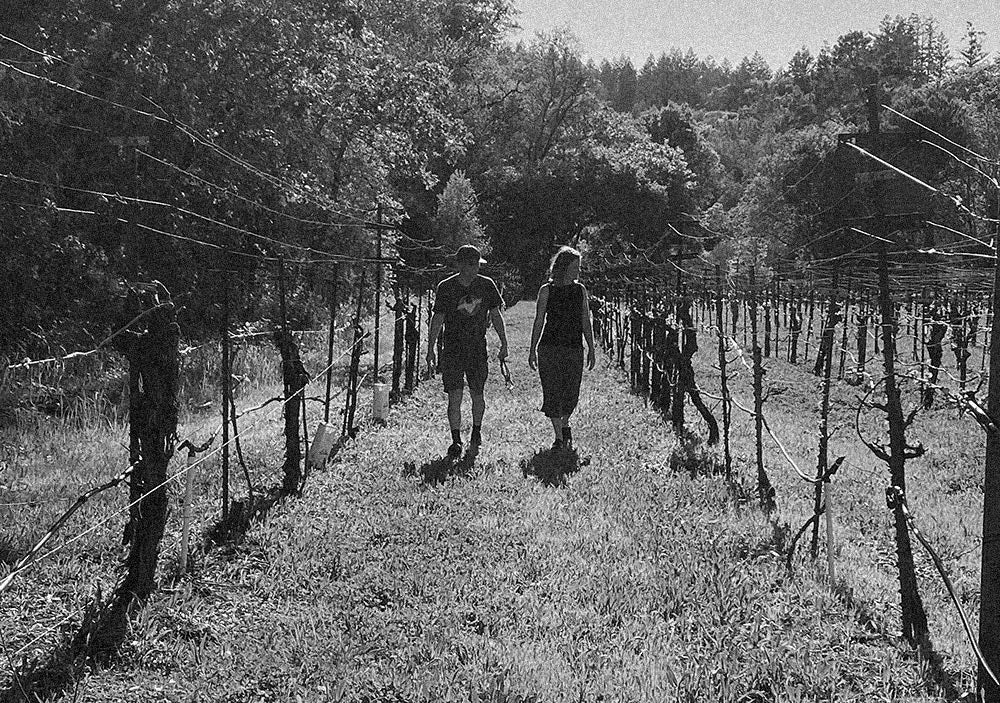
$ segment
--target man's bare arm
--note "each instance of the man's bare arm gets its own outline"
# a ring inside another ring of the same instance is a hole
[[[500,349],[497,357],[502,360],[507,358],[508,352],[508,346],[506,334],[505,323],[502,313],[501,307],[497,306],[489,311],[490,319],[493,327],[501,343]]]

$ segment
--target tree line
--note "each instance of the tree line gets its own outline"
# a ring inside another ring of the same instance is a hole
[[[363,275],[381,237],[384,257],[400,256],[414,276],[434,269],[458,242],[478,241],[518,290],[537,287],[553,244],[573,242],[614,258],[638,251],[652,259],[676,255],[679,247],[712,250],[722,263],[753,244],[775,261],[809,261],[857,244],[847,236],[815,240],[829,229],[837,134],[865,130],[865,87],[878,82],[886,102],[955,142],[996,157],[1000,63],[983,52],[982,34],[971,26],[956,52],[929,17],[887,17],[876,33],[849,32],[814,55],[804,49],[775,71],[757,54],[734,66],[673,48],[636,70],[629,61],[589,62],[572,36],[559,31],[512,43],[516,10],[507,0],[375,0],[366,3],[272,0],[251,3],[183,0],[33,2],[13,0],[0,40],[0,273],[0,298],[11,302],[0,322],[0,354],[12,359],[95,343],[113,327],[114,304],[127,282],[158,280],[180,300],[179,322],[194,339],[217,328],[224,282],[239,287],[228,312],[236,322],[269,318],[277,258],[303,271],[289,297],[292,323],[309,324],[325,307],[332,261],[346,284]],[[988,207],[996,195],[945,161],[934,161],[921,175],[978,208]],[[976,235],[980,224],[942,207],[941,224]],[[938,246],[959,236],[926,233],[920,243]]]

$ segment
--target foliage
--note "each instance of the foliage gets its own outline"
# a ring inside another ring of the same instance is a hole
[[[67,330],[66,320],[81,315],[77,298],[97,314],[84,315],[106,331],[111,323],[99,314],[117,279],[159,279],[174,291],[198,290],[186,303],[194,319],[209,323],[220,298],[220,278],[194,263],[239,270],[241,314],[250,318],[269,314],[253,291],[269,291],[261,256],[302,258],[303,247],[355,257],[370,247],[371,233],[351,226],[363,223],[377,200],[390,207],[399,201],[393,184],[426,181],[428,161],[464,140],[464,126],[450,111],[448,81],[456,65],[497,39],[508,13],[504,3],[452,1],[410,4],[408,17],[435,20],[406,22],[389,0],[356,9],[345,4],[294,0],[226,4],[185,1],[147,3],[142,7],[104,7],[82,0],[62,6],[42,5],[14,33],[23,42],[60,58],[47,60],[15,44],[10,52],[25,70],[68,87],[63,89],[8,69],[0,83],[5,169],[47,185],[15,181],[12,200],[0,212],[4,232],[13,232],[6,279],[15,291],[45,290],[9,324],[3,344],[31,353],[39,349],[22,331],[40,327],[47,338],[58,328],[76,345],[87,341]],[[98,289],[64,296],[37,272],[45,259],[60,262],[60,280],[70,282],[96,270]],[[64,190],[66,186],[168,203],[167,207]],[[191,245],[192,238],[239,254],[219,255]],[[97,213],[90,217],[53,206]]]
[[[933,19],[916,15],[885,17],[875,33],[847,32],[814,54],[804,47],[783,67],[771,68],[758,52],[732,65],[674,48],[649,57],[639,69],[626,59],[588,64],[572,35],[557,31],[514,45],[504,41],[516,14],[507,0],[377,0],[361,5],[313,0],[218,3],[199,0],[156,0],[124,5],[91,2],[31,3],[13,2],[11,37],[24,44],[3,43],[11,68],[0,68],[0,169],[25,180],[8,180],[9,199],[0,205],[0,242],[8,254],[0,265],[0,293],[26,302],[0,323],[0,352],[16,357],[93,344],[113,327],[113,297],[123,281],[157,279],[185,300],[181,320],[192,337],[216,333],[226,276],[232,289],[232,314],[238,321],[274,318],[275,258],[302,260],[369,257],[375,248],[369,222],[377,210],[401,231],[383,243],[420,271],[432,271],[442,251],[466,237],[494,250],[493,259],[533,282],[555,244],[589,239],[598,253],[639,249],[656,258],[675,243],[671,226],[702,227],[724,235],[768,239],[771,258],[831,253],[808,239],[830,228],[821,218],[833,174],[823,166],[832,134],[868,128],[867,85],[878,82],[882,100],[933,127],[955,142],[995,153],[997,62],[984,55],[980,32],[970,25],[958,60]],[[921,174],[970,205],[991,211],[997,195],[953,165]],[[329,273],[327,264],[305,263],[308,273],[290,294],[291,315],[305,324],[314,317]],[[479,225],[460,210],[474,192]],[[360,280],[360,265],[339,273],[346,285]],[[957,216],[944,204],[934,214],[951,227]],[[886,116],[887,129],[908,124]],[[467,179],[457,195],[456,173]]]
[[[434,222],[436,234],[435,245],[447,252],[452,252],[464,244],[474,244],[482,250],[485,248],[484,232],[477,213],[477,199],[471,183],[462,171],[457,171],[452,174],[439,197],[438,209]]]

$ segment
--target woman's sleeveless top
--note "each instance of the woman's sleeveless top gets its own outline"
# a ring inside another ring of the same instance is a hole
[[[550,285],[543,331],[539,344],[543,346],[582,347],[583,326],[582,321],[583,297],[583,286],[577,282],[562,286]]]

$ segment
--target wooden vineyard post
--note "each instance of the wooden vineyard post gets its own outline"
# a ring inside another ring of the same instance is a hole
[[[936,304],[931,310],[929,329],[927,335],[926,348],[929,362],[928,367],[928,380],[923,390],[923,399],[924,407],[928,409],[932,407],[943,358],[943,341],[948,329],[948,324],[943,320],[944,310]]]
[[[144,330],[125,333],[116,339],[115,346],[129,361],[129,457],[133,468],[129,482],[129,517],[124,536],[129,552],[126,561],[127,573],[116,591],[112,606],[87,644],[90,651],[103,651],[124,640],[130,615],[154,592],[157,559],[168,516],[167,467],[173,453],[178,417],[179,331],[174,304],[168,299],[161,302],[158,295],[167,295],[163,288],[157,292],[130,290],[128,318],[144,309],[150,310],[144,318]]]
[[[280,327],[274,332],[274,341],[281,355],[284,393],[285,458],[283,468],[282,494],[289,495],[299,492],[303,483],[302,462],[302,448],[300,444],[299,428],[301,411],[303,406],[301,395],[309,380],[303,365],[288,323],[286,296],[285,271],[283,261],[279,258],[279,303]]]
[[[189,446],[187,457],[187,465],[185,479],[185,491],[183,507],[183,514],[182,533],[179,557],[179,572],[184,575],[187,571],[189,536],[192,517],[192,506],[194,479],[196,460],[196,452],[194,446]]]
[[[222,519],[224,523],[228,520],[229,514],[230,462],[230,416],[232,405],[232,393],[231,346],[229,333],[230,319],[230,284],[228,270],[223,275],[223,297],[221,343],[222,420],[221,475],[221,485]]]
[[[356,434],[354,422],[356,412],[361,358],[363,353],[363,345],[366,335],[361,325],[362,306],[366,281],[366,272],[363,271],[358,289],[357,305],[354,321],[354,329],[352,349],[347,385],[347,391],[345,395],[344,421],[342,435],[353,438]]]
[[[709,446],[717,444],[719,439],[718,424],[703,400],[696,382],[692,359],[697,350],[697,331],[691,316],[689,298],[685,298],[679,303],[678,324],[678,355],[675,362],[677,383],[680,389],[679,396],[675,402],[680,406],[680,411],[675,408],[674,421],[679,417],[681,423],[679,427],[675,424],[678,434],[683,428],[683,406],[685,394],[689,397],[708,427],[709,435],[707,442]]]
[[[185,476],[185,491],[183,509],[182,535],[179,556],[179,574],[187,573],[188,557],[188,550],[192,517],[193,492],[197,454],[206,451],[212,443],[214,437],[200,446],[196,446],[187,439],[179,445],[177,449],[187,449],[187,462]]]
[[[404,386],[404,392],[409,395],[415,390],[419,375],[416,371],[419,357],[420,334],[419,329],[419,302],[422,296],[418,296],[418,306],[411,303],[412,290],[407,290],[407,304],[405,314],[405,344],[406,352]]]
[[[770,357],[771,354],[772,328],[771,302],[765,292],[762,304],[762,311],[764,319],[763,357]]]
[[[967,362],[970,355],[968,351],[968,329],[967,321],[969,310],[967,299],[964,295],[961,304],[954,300],[951,305],[951,319],[952,349],[954,353],[959,374],[960,392],[965,393],[967,380]]]
[[[835,544],[833,520],[833,483],[831,478],[827,478],[823,485],[825,490],[824,503],[824,509],[826,521],[827,554],[828,572],[829,582],[832,587],[836,583],[835,560]]]
[[[809,344],[813,331],[814,309],[814,294],[812,290],[810,290],[808,300],[808,319],[805,338],[803,358],[805,362],[808,362],[809,354]]]
[[[682,293],[682,283],[680,266],[677,271],[675,300],[673,302],[674,324],[667,337],[666,346],[668,358],[669,379],[671,387],[671,421],[676,435],[681,436],[684,430],[685,418],[684,409],[685,383],[681,350],[685,342],[687,328],[691,323],[690,314],[685,297]]]
[[[631,386],[634,393],[640,386],[640,377],[642,362],[640,355],[640,333],[641,317],[636,302],[633,300],[629,308],[630,330],[629,336],[630,360],[629,366]]]
[[[986,661],[993,672],[1000,672],[1000,434],[991,430],[986,437],[985,468],[983,503],[983,514],[980,605],[980,627],[978,643]],[[992,300],[988,314],[989,352],[989,364],[987,414],[995,424],[1000,415],[1000,339],[990,325],[996,320],[994,312],[1000,309],[1000,258],[995,265]],[[982,703],[1000,703],[1000,689],[980,664],[978,675],[978,689],[982,694]],[[1000,230],[998,236],[995,241],[1000,241]]]
[[[889,288],[888,269],[888,255],[885,243],[880,243],[878,262],[879,288],[879,300],[886,403],[885,407],[889,426],[889,443],[888,452],[880,451],[880,456],[889,464],[891,484],[905,495],[905,462],[911,449],[906,444],[905,430],[908,423],[903,413],[895,369],[896,346],[894,336],[895,325],[894,310]],[[929,643],[929,632],[926,616],[918,590],[910,538],[902,504],[897,501],[893,506],[900,586],[903,634],[910,643],[922,651]],[[909,456],[914,459],[919,454],[914,450]]]
[[[381,297],[383,281],[382,256],[382,230],[379,226],[376,232],[376,260],[374,318],[373,364],[372,373],[372,383],[381,383],[380,370],[380,355]],[[381,203],[377,209],[377,221],[381,226]]]
[[[989,355],[986,350],[992,350],[993,326],[993,314],[995,302],[992,297],[986,310],[983,332],[983,342],[984,352],[981,356],[981,370],[985,370],[986,360]]]
[[[975,303],[970,304],[969,299],[968,292],[966,289],[965,294],[965,303],[967,311],[968,335],[967,341],[969,346],[976,347],[978,342],[978,329],[980,310],[979,312],[978,298]]]
[[[623,309],[625,296],[624,285],[618,285],[611,289],[610,294],[613,301],[612,306],[612,315],[608,322],[613,326],[613,346],[610,352],[612,363],[616,364],[618,368],[624,370],[624,364],[623,339],[624,335],[623,328]]]
[[[781,311],[780,294],[780,282],[776,279],[773,286],[772,305],[772,310],[774,318],[773,325],[774,351],[774,356],[779,358],[780,354],[779,350],[781,335],[781,320],[780,315]]]
[[[335,324],[336,318],[337,301],[339,274],[339,263],[334,263],[330,286],[329,322],[326,381],[324,409],[324,422],[329,423],[331,395],[332,390],[333,360],[336,328]]]
[[[648,319],[648,328],[646,333],[645,352],[646,362],[649,366],[648,393],[649,399],[654,407],[660,407],[661,403],[660,393],[661,388],[669,387],[664,371],[665,363],[664,358],[666,350],[665,338],[666,334],[666,325],[663,317],[654,315]]]
[[[832,359],[835,350],[836,326],[840,321],[840,307],[832,296],[826,305],[816,362],[813,369],[813,375],[822,376],[825,363],[828,357]],[[837,286],[836,274],[833,285]]]
[[[859,300],[857,316],[857,373],[859,376],[864,375],[867,351],[867,342],[869,315],[869,299],[866,293],[864,300]]]
[[[390,402],[398,402],[401,394],[401,383],[403,375],[406,309],[408,305],[407,296],[404,295],[404,287],[397,276],[394,287],[394,304],[392,308],[394,313],[393,328],[393,346],[391,375]]]
[[[925,324],[927,311],[926,288],[921,293],[921,301],[919,307],[920,313],[915,322],[915,334],[918,340],[918,359],[920,366],[920,385],[922,396],[926,387],[926,382],[927,370],[925,366],[926,346],[926,328]]]
[[[818,516],[823,500],[823,494],[824,482],[827,478],[828,461],[830,394],[833,356],[832,347],[839,310],[835,301],[831,299],[828,311],[826,326],[828,336],[824,338],[824,345],[829,338],[830,352],[822,356],[822,346],[820,360],[822,364],[822,370],[819,435],[819,446],[817,462],[816,481],[814,488],[814,513]],[[813,522],[813,530],[810,551],[813,561],[818,557],[819,520]]]
[[[734,295],[731,300],[730,306],[731,335],[735,341],[738,330],[738,323],[740,319],[740,310],[741,308],[739,295]]]
[[[791,302],[789,313],[789,349],[788,358],[789,362],[793,364],[797,363],[798,351],[798,344],[802,325],[801,306],[799,300],[796,299]]]
[[[729,398],[725,333],[724,306],[720,267],[716,264],[715,271],[717,295],[716,300],[716,315],[718,326],[718,352],[722,405],[724,456],[724,463],[727,482],[732,482],[732,459],[730,449],[730,422],[731,404]]]
[[[744,309],[743,312],[745,321],[743,327],[743,346],[745,349],[748,345],[748,331],[747,327],[746,322],[749,318],[749,312],[750,304],[747,298],[745,296],[742,301]]]
[[[841,313],[842,327],[842,333],[839,360],[838,379],[844,379],[844,374],[847,354],[848,334],[851,302],[850,281],[848,280],[847,288]]]
[[[756,279],[756,256],[750,270],[750,297],[748,304],[751,326],[753,373],[755,436],[758,498],[762,509],[769,514],[775,510],[774,491],[764,466],[763,455],[763,382],[764,371],[762,361],[761,349],[758,342],[758,321]]]

